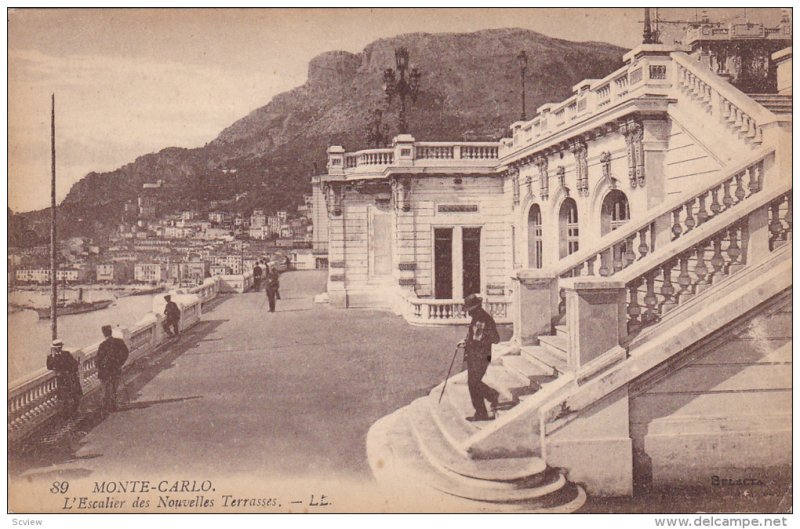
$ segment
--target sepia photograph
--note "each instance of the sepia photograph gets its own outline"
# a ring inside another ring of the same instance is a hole
[[[137,526],[149,521],[134,514],[518,513],[553,515],[643,514],[650,526],[787,526],[793,512],[792,345],[792,8],[784,7],[336,8],[7,8],[7,524],[66,523],[87,514],[123,514]],[[563,524],[576,518],[543,516],[519,522]]]

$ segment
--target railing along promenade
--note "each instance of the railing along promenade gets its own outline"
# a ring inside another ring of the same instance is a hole
[[[30,375],[12,382],[9,387],[8,400],[8,434],[10,442],[21,441],[60,412],[55,374],[43,367]],[[201,285],[188,289],[169,291],[181,311],[180,328],[182,332],[200,322],[203,312],[203,305],[225,292],[246,292],[253,284],[252,273],[234,276],[230,275],[208,278]],[[157,295],[153,303],[153,311],[146,314],[134,326],[118,329],[131,352],[124,369],[129,368],[142,358],[153,352],[167,342],[168,337],[163,328],[163,297]],[[101,386],[97,377],[96,356],[100,341],[91,345],[73,350],[69,348],[79,363],[79,377],[85,396]]]

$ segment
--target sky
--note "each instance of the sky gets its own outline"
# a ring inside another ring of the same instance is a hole
[[[8,11],[8,149],[9,205],[15,212],[38,209],[49,206],[50,166],[50,94],[56,97],[57,199],[63,200],[72,184],[91,171],[111,171],[141,156],[170,146],[199,147],[215,138],[222,129],[270,101],[272,97],[306,82],[308,62],[318,54],[336,49],[358,53],[373,40],[413,32],[466,32],[503,27],[520,27],[572,41],[603,41],[630,49],[641,42],[642,9],[553,9],[300,9],[12,9]],[[780,17],[780,9],[761,10],[747,9],[747,19],[775,24]],[[663,19],[695,19],[696,9],[660,9]],[[712,19],[744,19],[744,9],[709,9]]]

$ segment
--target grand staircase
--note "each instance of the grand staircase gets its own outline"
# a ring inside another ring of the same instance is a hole
[[[441,401],[442,383],[428,394],[374,424],[367,437],[369,463],[377,480],[398,505],[405,503],[415,511],[479,511],[572,512],[581,508],[587,498],[583,485],[570,482],[571,472],[548,463],[547,438],[601,400],[690,346],[701,342],[746,312],[753,310],[791,288],[792,207],[791,178],[777,163],[779,146],[761,144],[762,134],[726,99],[726,120],[721,126],[735,127],[744,154],[738,163],[730,163],[704,187],[654,209],[646,221],[631,222],[560,262],[552,281],[580,278],[614,280],[624,291],[624,331],[617,345],[587,365],[580,365],[580,353],[570,350],[577,341],[567,322],[565,287],[557,283],[561,301],[551,334],[538,335],[538,344],[502,344],[495,351],[484,381],[501,393],[501,404],[493,421],[466,422],[465,418],[473,414],[464,371],[451,378]],[[777,114],[791,111],[791,97],[755,94],[754,98],[764,109]],[[684,72],[682,79],[697,84],[697,80]],[[710,93],[707,83],[700,84],[702,94]]]

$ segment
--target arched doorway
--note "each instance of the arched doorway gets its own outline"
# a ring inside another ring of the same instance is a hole
[[[579,247],[579,234],[577,205],[574,199],[570,198],[566,198],[562,204],[559,213],[559,257],[562,258],[578,251]]]
[[[542,268],[543,259],[542,254],[543,245],[542,240],[543,231],[542,230],[542,218],[540,206],[536,203],[529,209],[528,220],[528,268]]]
[[[630,210],[628,201],[626,196],[622,191],[616,190],[612,190],[606,196],[603,201],[601,208],[601,236],[618,228],[630,220]]]

